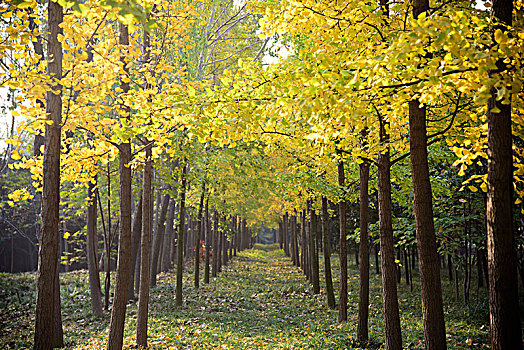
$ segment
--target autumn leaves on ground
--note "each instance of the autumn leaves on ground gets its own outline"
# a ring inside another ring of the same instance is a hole
[[[172,271],[159,275],[158,285],[151,292],[148,338],[149,349],[349,349],[359,347],[355,339],[358,303],[358,268],[351,263],[349,273],[349,290],[348,323],[337,324],[337,312],[326,308],[325,294],[313,295],[310,285],[300,271],[275,245],[265,246],[257,244],[253,249],[241,252],[223,270],[219,277],[195,290],[191,283],[191,274],[185,273],[185,294],[184,307],[175,307],[175,275]],[[101,319],[94,317],[90,308],[87,274],[84,270],[61,275],[64,328],[66,347],[72,349],[102,349],[106,346],[109,321],[109,312]],[[2,275],[0,281],[1,304],[0,325],[0,348],[15,349],[31,347],[32,337],[35,274]],[[467,307],[455,301],[451,282],[443,282],[444,291],[448,346],[453,349],[488,347],[487,306],[484,293]],[[407,285],[399,284],[399,294],[402,328],[405,346],[413,349],[422,348],[422,324],[419,292],[416,284],[412,292]],[[370,341],[367,348],[382,348],[384,341],[380,276],[371,274]],[[137,304],[129,303],[125,331],[124,348],[134,348]],[[338,261],[334,255],[334,270],[338,269]]]

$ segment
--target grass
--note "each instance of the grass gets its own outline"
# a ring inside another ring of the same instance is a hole
[[[195,291],[189,273],[184,276],[184,307],[177,308],[174,301],[175,275],[171,273],[159,275],[158,286],[151,290],[149,325],[149,348],[156,349],[344,349],[358,348],[355,338],[358,307],[358,269],[353,265],[349,268],[349,290],[348,323],[337,324],[337,311],[327,309],[324,295],[311,295],[311,288],[298,268],[294,267],[276,246],[257,245],[251,250],[242,252],[223,271],[219,277]],[[98,319],[91,314],[86,270],[61,275],[62,313],[66,347],[70,349],[83,349],[104,348],[108,332],[109,312],[105,313],[103,319]],[[0,274],[0,349],[18,349],[31,347],[34,316],[35,274]],[[448,344],[449,349],[466,349],[488,347],[488,306],[485,291],[481,290],[479,296],[473,291],[470,307],[455,301],[453,284],[443,281]],[[404,348],[422,349],[422,328],[419,285],[412,291],[402,283],[399,287],[399,298]],[[372,273],[370,280],[370,342],[367,348],[382,348],[383,341],[382,299],[380,277]],[[129,306],[125,334],[125,348],[133,348],[136,322],[136,305],[132,302]],[[338,275],[338,258],[333,254],[335,280]]]

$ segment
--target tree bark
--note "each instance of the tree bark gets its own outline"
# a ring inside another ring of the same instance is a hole
[[[165,194],[162,199],[160,214],[157,214],[158,218],[153,241],[153,246],[151,263],[150,270],[150,287],[156,286],[156,279],[158,262],[160,254],[162,244],[164,239],[165,227],[165,223],[170,199],[169,195]]]
[[[310,269],[309,264],[309,260],[308,255],[309,257],[308,231],[306,209],[302,210],[301,220],[301,224],[302,246],[302,258],[303,256],[302,270],[308,281],[309,279],[309,273]]]
[[[213,227],[214,225],[212,236],[213,234],[213,243],[212,252],[213,256],[212,271],[212,277],[217,277],[218,267],[218,246],[219,242],[218,231],[218,214],[216,210],[214,210],[213,219]]]
[[[425,349],[435,350],[446,349],[446,338],[440,275],[440,264],[437,249],[433,218],[432,195],[427,154],[426,108],[420,106],[420,102],[416,99],[409,102],[409,129],[411,169],[413,182],[414,204],[414,212],[416,228],[417,245],[421,286]],[[429,0],[413,0],[413,13],[414,19],[429,10]]]
[[[201,197],[200,198],[198,215],[197,219],[196,240],[195,253],[194,276],[194,286],[197,290],[199,288],[200,278],[200,251],[201,243],[200,245],[202,226],[202,222],[204,202],[205,193],[206,191],[205,178],[202,183]]]
[[[306,223],[305,210],[302,210],[301,215],[301,256],[302,260],[301,261],[301,266],[303,271],[306,276],[308,275],[307,271],[308,271],[307,248],[306,227]]]
[[[331,264],[330,258],[331,254],[329,242],[329,225],[328,202],[326,196],[322,196],[322,217],[321,215],[322,221],[323,248],[325,276],[326,290],[327,303],[329,308],[334,310],[336,307],[332,277]]]
[[[96,174],[92,182],[89,182],[88,187],[88,199],[89,201],[87,213],[87,235],[86,239],[87,243],[87,260],[89,275],[89,283],[92,309],[95,316],[99,317],[103,317],[102,306],[101,288],[99,276],[97,252],[97,209],[96,190]]]
[[[509,349],[522,349],[522,333],[519,313],[517,267],[517,260],[514,240],[512,207],[513,203],[513,172],[511,114],[511,99],[508,105],[497,99],[497,88],[491,88],[491,96],[488,102],[488,152],[487,205],[486,215],[487,219],[487,240],[488,280],[490,312],[490,329],[492,349],[496,350]],[[513,0],[494,0],[492,4],[491,19],[502,24],[492,26],[492,39],[496,30],[507,31],[503,25],[511,26],[512,22]],[[496,70],[489,72],[492,78],[508,70],[503,57],[496,61]],[[498,108],[499,112],[493,109]]]
[[[344,162],[340,158],[338,166],[338,183],[342,193],[339,204],[339,209],[340,231],[339,235],[340,243],[340,279],[339,296],[338,323],[347,322],[347,304],[348,300],[347,289],[347,262],[346,217],[346,200],[345,177]]]
[[[129,283],[128,300],[135,300],[134,290],[135,278],[135,269],[137,258],[139,246],[141,239],[142,220],[143,200],[142,194],[139,199],[138,204],[136,209],[132,227],[131,250],[130,276]]]
[[[43,164],[43,183],[41,217],[42,223],[41,230],[38,269],[37,288],[37,296],[35,318],[34,349],[49,349],[53,348],[55,312],[55,302],[56,294],[60,292],[56,287],[59,230],[60,172],[60,147],[62,104],[62,86],[59,82],[46,93],[46,106],[47,120],[51,122],[46,124],[45,150]],[[59,81],[62,77],[62,47],[57,36],[63,33],[60,25],[63,21],[63,8],[56,2],[48,1],[48,28],[49,32],[47,49],[48,55],[47,61],[48,73],[51,79]]]
[[[180,201],[179,226],[178,228],[177,251],[177,268],[176,301],[176,306],[182,306],[183,302],[182,287],[183,262],[184,242],[185,218],[186,185],[187,181],[188,165],[183,162],[182,165],[181,186]]]
[[[358,325],[357,328],[357,340],[365,344],[368,340],[369,297],[369,236],[368,232],[369,214],[369,197],[368,193],[369,189],[369,163],[365,161],[359,165],[360,171],[360,250],[360,268],[359,297]]]
[[[284,251],[287,257],[288,256],[289,257],[290,256],[289,251],[289,225],[288,220],[289,216],[287,212],[286,212],[283,217],[283,239]]]
[[[119,144],[119,169],[120,177],[119,181],[120,193],[120,225],[117,270],[113,304],[111,316],[108,344],[108,350],[118,350],[122,348],[123,342],[123,335],[129,282],[130,268],[131,242],[131,188],[132,180],[130,163],[132,158],[130,141],[126,141]],[[120,23],[119,26],[120,33],[119,40],[119,44],[125,47],[129,45],[129,40],[128,27]],[[122,104],[121,109],[124,118],[130,119],[130,108]],[[129,83],[121,81],[120,86],[124,94],[130,91]],[[125,53],[121,58],[126,76],[128,72]]]
[[[380,152],[378,158],[378,196],[379,218],[379,228],[382,280],[386,348],[393,350],[402,350],[402,341],[398,303],[396,277],[396,273],[392,221],[392,201],[391,197],[390,162],[389,145],[388,147],[389,138],[385,126],[386,122],[379,117],[380,127],[380,142],[385,145],[386,149]]]
[[[204,225],[205,235],[205,256],[204,279],[204,284],[208,284],[210,280],[210,256],[212,237],[212,232],[210,228],[209,215],[209,205],[208,200],[206,200],[205,211]]]
[[[174,230],[173,227],[174,223],[175,211],[175,206],[176,204],[174,199],[172,199],[169,204],[166,219],[166,226],[165,230],[163,246],[161,262],[161,267],[160,272],[167,272],[171,267],[171,260],[170,256]]]
[[[427,155],[426,112],[425,107],[420,107],[419,101],[409,101],[410,150],[411,168],[413,183],[415,224],[416,224],[417,247],[419,259],[419,268],[421,285],[425,348],[434,350],[446,349],[446,339],[440,276],[440,263],[437,248],[433,218],[432,193],[429,177],[429,169]]]
[[[318,253],[317,236],[317,217],[313,208],[312,207],[312,201],[310,201],[308,205],[309,206],[310,220],[310,232],[309,243],[311,263],[311,277],[313,288],[313,294],[320,294],[319,267]]]
[[[147,345],[147,335],[148,307],[150,283],[150,265],[151,233],[151,209],[152,205],[151,201],[152,163],[151,157],[152,153],[151,147],[146,147],[146,155],[143,172],[142,205],[142,219],[140,256],[141,254],[139,295],[138,306],[136,332],[136,345],[146,347]]]

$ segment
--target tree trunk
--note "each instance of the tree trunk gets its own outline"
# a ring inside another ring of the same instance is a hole
[[[340,279],[339,296],[338,323],[347,322],[347,304],[348,300],[347,289],[347,281],[348,277],[347,272],[347,256],[346,223],[346,202],[345,179],[344,161],[340,158],[338,166],[338,183],[342,193],[339,204],[339,209],[340,231],[339,235],[340,241],[339,253],[340,257]]]
[[[128,300],[135,300],[134,290],[135,278],[135,269],[137,258],[139,246],[141,239],[142,221],[143,199],[142,194],[139,199],[138,204],[136,209],[132,227],[131,250],[130,276],[129,283]]]
[[[336,308],[336,304],[334,294],[331,266],[331,262],[330,258],[331,254],[329,242],[329,225],[328,202],[326,196],[322,196],[322,229],[324,252],[324,261],[325,277],[326,289],[327,303],[329,308],[334,310]],[[296,222],[296,217],[294,217],[294,218]]]
[[[283,237],[284,251],[287,257],[288,256],[289,257],[290,256],[289,251],[289,232],[288,213],[286,212],[283,217]]]
[[[221,227],[218,232],[218,239],[217,252],[216,250],[217,256],[217,272],[221,272],[222,270],[222,254],[224,234],[223,235],[223,230]],[[245,240],[244,238],[244,242],[245,244]]]
[[[202,226],[202,219],[203,215],[204,199],[206,190],[205,183],[206,185],[205,178],[202,183],[202,190],[199,204],[199,208],[197,220],[196,239],[195,255],[194,274],[194,286],[197,290],[199,288],[200,276],[200,251],[201,243],[200,245]]]
[[[213,260],[212,267],[212,277],[217,277],[218,267],[218,246],[219,242],[218,231],[218,214],[216,210],[214,210],[213,219],[213,230],[212,234],[213,238],[212,255]]]
[[[171,260],[170,256],[174,230],[173,227],[174,223],[175,211],[175,204],[176,204],[174,199],[172,199],[169,204],[166,219],[166,226],[165,230],[163,246],[161,262],[161,267],[160,272],[167,272],[171,267]]]
[[[131,188],[132,182],[130,162],[132,157],[131,152],[131,146],[129,141],[122,142],[119,146],[120,200],[120,225],[118,255],[118,261],[114,297],[111,318],[108,342],[108,350],[114,350],[121,349],[123,342],[123,336],[127,299],[127,295],[129,284],[131,247]],[[125,47],[129,45],[128,26],[119,23],[120,34],[119,44]],[[126,106],[121,106],[122,118],[130,119],[130,109]],[[124,93],[130,92],[129,84],[121,80],[120,87]],[[121,58],[122,64],[127,67],[125,53]],[[125,74],[128,75],[128,68],[124,68]]]
[[[313,294],[320,294],[319,269],[318,251],[317,238],[317,217],[313,208],[312,207],[312,201],[310,201],[308,205],[309,205],[310,220],[310,232],[309,243],[311,263],[311,277],[313,288]]]
[[[386,149],[379,153],[378,160],[378,196],[379,218],[379,227],[381,262],[383,298],[385,329],[386,348],[393,350],[402,350],[402,340],[398,304],[394,247],[392,221],[392,201],[391,197],[390,164],[390,156],[388,147],[389,137],[386,132],[385,123],[380,117],[380,139],[382,144],[386,145]]]
[[[212,236],[210,228],[209,215],[209,205],[208,200],[206,200],[205,211],[204,225],[205,235],[205,257],[204,280],[204,284],[208,284],[210,280],[210,256]]]
[[[97,253],[97,205],[95,188],[96,186],[96,175],[93,180],[94,182],[89,182],[88,187],[88,199],[89,201],[87,213],[87,235],[86,239],[87,243],[87,260],[89,275],[89,282],[91,301],[93,314],[98,317],[103,317],[102,307],[101,290],[98,267],[97,262],[98,262]]]
[[[299,253],[298,235],[297,226],[297,214],[295,209],[295,212],[293,216],[292,226],[293,238],[294,249],[295,261],[296,266],[299,267],[301,266],[300,262]]]
[[[426,107],[420,107],[420,101],[409,101],[410,150],[411,168],[413,183],[415,224],[416,224],[417,247],[419,258],[419,268],[421,285],[425,348],[435,350],[446,349],[446,338],[440,277],[440,266],[434,227],[432,201],[432,192],[429,177],[429,169],[427,155],[426,114]],[[426,8],[429,9],[429,3]],[[414,12],[415,16],[419,14]]]
[[[41,230],[38,269],[37,288],[37,296],[35,318],[34,349],[51,349],[53,345],[54,334],[55,304],[56,294],[60,292],[56,287],[59,230],[60,146],[62,103],[62,85],[58,84],[46,93],[46,107],[47,119],[51,122],[46,124],[45,150],[43,164],[43,183],[41,217],[42,222]],[[48,1],[48,45],[47,49],[48,55],[48,73],[51,79],[61,80],[62,76],[62,46],[57,37],[63,33],[60,25],[63,21],[63,8],[56,2]]]
[[[368,328],[369,306],[369,244],[368,240],[369,204],[369,197],[368,193],[369,181],[369,163],[365,161],[359,165],[360,173],[360,247],[359,251],[360,255],[360,268],[359,297],[358,325],[357,328],[357,340],[365,344],[368,340]]]
[[[140,281],[136,331],[136,345],[146,347],[147,345],[147,335],[148,307],[150,283],[150,265],[151,233],[151,209],[152,205],[151,201],[152,163],[151,157],[152,153],[151,147],[146,147],[146,157],[143,171],[142,206],[142,228],[140,253],[141,257],[140,272]]]
[[[517,260],[514,240],[512,207],[513,203],[513,170],[511,116],[511,99],[508,105],[497,99],[497,89],[493,87],[490,92],[491,96],[488,102],[488,152],[487,205],[487,253],[489,282],[490,326],[492,349],[496,350],[509,349],[522,349],[522,333],[519,312],[517,269]],[[513,0],[493,0],[491,18],[495,21],[500,21],[501,25],[493,25],[492,32],[493,39],[496,30],[507,31],[503,25],[512,25]],[[503,57],[496,62],[497,69],[490,72],[490,77],[496,77],[498,73],[508,71]]]
[[[182,287],[183,262],[184,240],[185,218],[185,211],[186,189],[186,181],[188,170],[188,164],[183,163],[182,167],[183,167],[181,178],[180,208],[179,219],[178,235],[177,244],[177,273],[176,296],[176,306],[182,306],[183,302]]]
[[[308,276],[308,272],[307,271],[309,270],[307,256],[307,249],[308,243],[307,245],[306,230],[306,219],[305,210],[302,210],[301,215],[301,259],[302,257],[301,265],[303,273],[307,276]]]
[[[170,199],[169,195],[163,195],[160,214],[158,216],[157,225],[155,231],[153,246],[152,256],[150,270],[150,287],[156,286],[156,279],[158,262],[160,254],[161,249],[161,245],[164,239],[166,217]]]

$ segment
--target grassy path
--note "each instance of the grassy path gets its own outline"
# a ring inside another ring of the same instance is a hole
[[[348,323],[340,325],[336,322],[338,312],[327,309],[324,295],[312,296],[310,286],[301,273],[280,250],[267,251],[254,249],[240,253],[222,272],[218,278],[196,290],[192,287],[192,275],[188,273],[184,276],[184,306],[176,309],[174,300],[175,276],[172,272],[159,275],[158,286],[151,290],[149,325],[149,345],[151,349],[356,349],[355,339],[358,298],[358,272],[352,264],[349,271],[349,288]],[[104,319],[97,319],[91,315],[86,271],[61,274],[62,310],[66,345],[68,349],[104,349],[108,332],[109,312],[105,312]],[[12,349],[30,348],[32,339],[35,274],[0,274],[0,348]],[[487,348],[487,304],[483,302],[473,303],[468,307],[454,301],[453,286],[448,282],[443,282],[449,349]],[[422,349],[422,327],[419,292],[417,286],[411,292],[407,286],[399,284],[399,297],[404,347],[411,349]],[[380,348],[383,343],[382,304],[380,276],[372,273],[370,280],[370,348]],[[125,349],[133,348],[136,318],[136,305],[132,302],[128,307],[125,340]],[[333,254],[335,285],[338,274],[337,256]]]
[[[298,269],[279,251],[264,252],[258,249],[244,252],[223,271],[218,279],[200,288],[198,292],[190,287],[186,287],[184,308],[176,309],[172,298],[174,287],[174,276],[168,274],[160,281],[160,285],[153,293],[150,318],[150,344],[159,348],[210,349],[346,349],[350,340],[346,331],[335,323],[337,313],[326,311],[322,296],[311,296],[309,287]],[[190,285],[188,280],[186,286]]]

